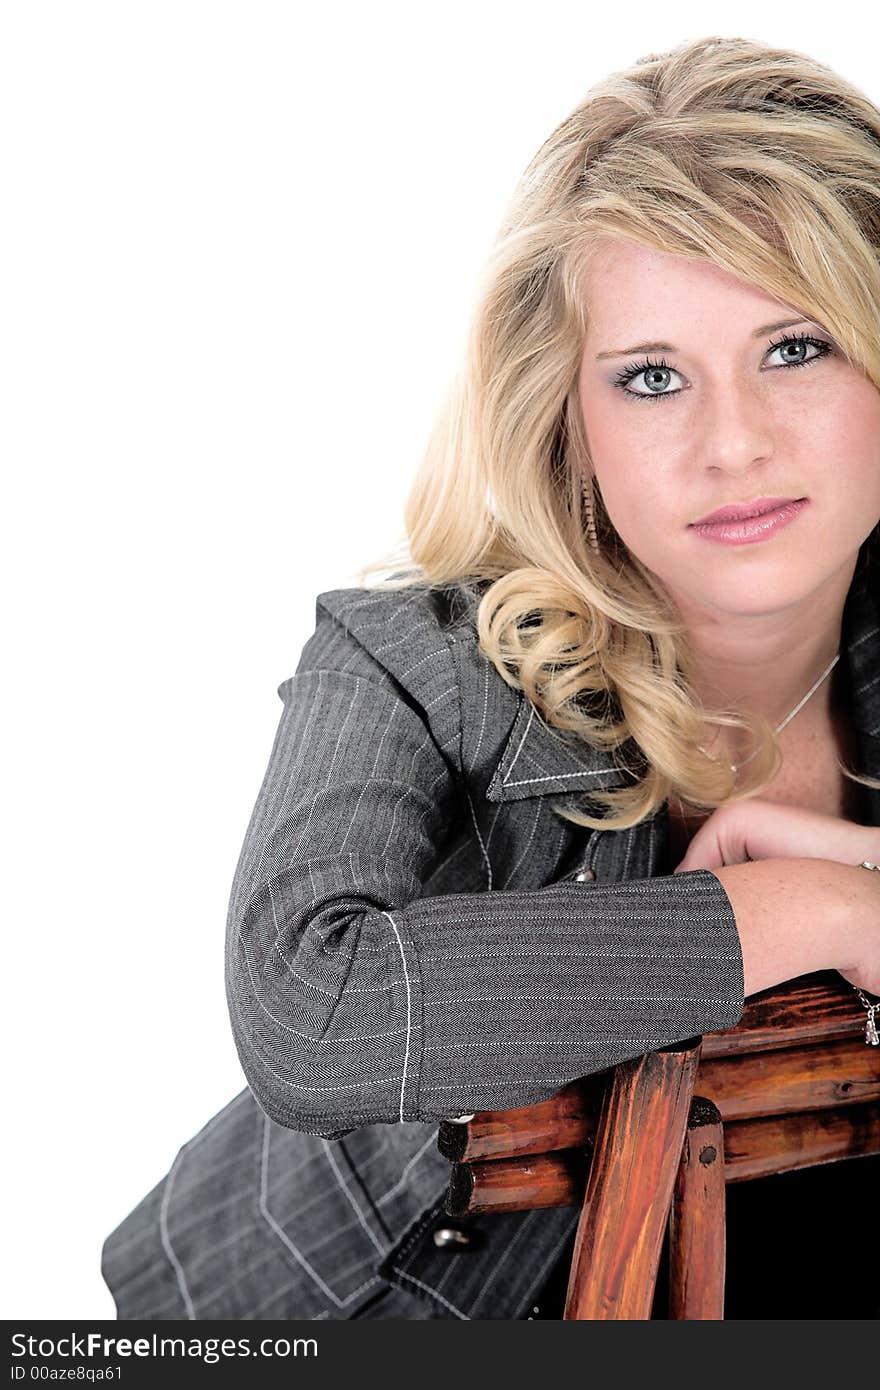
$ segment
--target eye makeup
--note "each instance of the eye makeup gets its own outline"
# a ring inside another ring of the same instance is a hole
[[[632,362],[615,377],[612,384],[623,392],[626,399],[644,401],[661,401],[673,399],[682,393],[681,389],[662,392],[641,392],[628,389],[630,382],[652,370],[675,371],[663,356],[657,361],[647,357],[640,361]],[[831,342],[814,336],[799,333],[785,336],[770,344],[768,351],[775,351],[793,345],[816,348],[816,355],[795,361],[784,361],[778,365],[782,368],[799,368],[811,365],[833,352]]]

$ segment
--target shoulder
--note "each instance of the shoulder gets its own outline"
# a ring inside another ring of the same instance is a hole
[[[423,584],[383,589],[345,588],[322,592],[316,598],[316,620],[320,626],[323,613],[330,616],[347,633],[399,677],[411,666],[410,658],[415,650],[424,661],[432,658],[451,667],[454,647],[461,645],[477,645],[475,619],[480,593],[475,587],[459,584],[433,588]]]
[[[342,588],[322,592],[317,596],[316,609],[332,614],[352,632],[370,643],[370,633],[391,620],[400,630],[398,635],[417,640],[420,631],[441,636],[450,644],[462,640],[475,640],[475,615],[483,587],[461,583],[439,586],[412,583],[399,587],[375,588]],[[394,574],[391,579],[403,578],[402,574]]]
[[[348,630],[370,643],[372,634],[384,623],[393,621],[407,637],[413,637],[421,630],[447,633],[454,639],[456,616],[461,600],[455,590],[410,585],[396,588],[339,588],[317,594],[316,610],[330,613],[344,624]]]
[[[461,648],[477,647],[474,613],[478,598],[473,589],[460,585],[437,587],[411,585],[397,588],[338,588],[317,594],[315,631],[304,646],[297,668],[297,677],[318,670],[341,672],[353,680],[361,678],[386,688],[421,709],[438,743],[445,748],[461,744]]]

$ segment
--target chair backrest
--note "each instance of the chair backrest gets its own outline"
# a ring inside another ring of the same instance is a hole
[[[834,1160],[880,1152],[880,1049],[865,1045],[864,1016],[849,985],[835,972],[807,975],[749,999],[737,1026],[656,1051],[570,1084],[542,1103],[512,1110],[477,1113],[463,1123],[448,1121],[440,1125],[437,1147],[452,1164],[447,1200],[449,1216],[572,1205],[582,1205],[566,1317],[647,1317],[674,1192],[679,1192],[679,1234],[698,1241],[700,1228],[684,1220],[684,1194],[700,1192],[699,1202],[710,1201],[716,1254],[724,1184]],[[718,1316],[718,1288],[705,1303],[694,1279],[686,1290],[688,1260],[677,1247],[674,1261],[676,1316]],[[690,1165],[689,1136],[699,1136],[699,1154]],[[693,1312],[706,1305],[716,1313]]]

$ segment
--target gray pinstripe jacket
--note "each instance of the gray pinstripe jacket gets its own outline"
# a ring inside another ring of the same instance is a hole
[[[448,1115],[525,1105],[548,1097],[567,1082],[663,1044],[735,1024],[743,1007],[742,957],[733,911],[719,880],[707,870],[675,875],[666,859],[666,810],[626,832],[587,831],[561,819],[552,804],[570,794],[623,785],[631,767],[547,730],[526,700],[502,680],[476,644],[472,597],[461,590],[378,592],[343,588],[318,595],[316,625],[293,675],[278,688],[284,707],[233,880],[227,926],[227,995],[233,1034],[249,1086],[180,1149],[168,1174],[105,1240],[101,1268],[121,1318],[347,1319],[357,1317],[521,1318],[572,1234],[579,1213],[568,1208],[474,1218],[467,1247],[436,1244],[449,1168],[436,1149],[437,1123]],[[877,567],[866,541],[845,607],[839,675],[847,683],[863,772],[880,777],[880,675]],[[880,824],[880,793],[870,792],[871,824]]]

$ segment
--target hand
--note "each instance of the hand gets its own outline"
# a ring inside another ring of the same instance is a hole
[[[831,934],[839,941],[840,955],[832,964],[847,981],[880,998],[880,873],[855,872],[862,859],[880,864],[880,828],[859,825],[833,816],[753,798],[747,801],[726,804],[712,813],[697,831],[675,873],[701,868],[712,869],[758,860],[806,858],[830,861],[854,868],[846,884],[835,889],[835,902],[845,905],[845,927],[842,938],[836,928]],[[824,889],[820,883],[816,901],[820,901]],[[835,919],[833,913],[828,917],[829,927]],[[734,884],[726,882],[729,895]],[[792,972],[775,978],[790,978]]]
[[[684,857],[673,873],[774,858],[817,858],[854,866],[865,859],[880,863],[880,828],[860,825],[831,815],[772,802],[760,797],[724,805],[712,813],[695,834]]]

